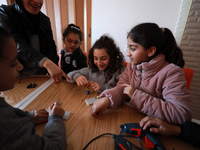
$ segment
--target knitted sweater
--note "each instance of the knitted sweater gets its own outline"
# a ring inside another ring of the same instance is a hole
[[[103,71],[96,72],[92,72],[91,69],[87,68],[83,68],[79,70],[75,71],[73,71],[67,74],[68,76],[71,80],[68,82],[74,83],[78,76],[82,75],[86,77],[89,81],[93,81],[99,83],[101,87],[98,92],[100,92],[100,93],[106,89],[109,89],[115,87],[117,82],[118,82],[120,76],[124,71],[125,67],[121,68],[121,70],[119,70],[114,73],[113,74],[111,79],[106,83],[105,82],[105,75],[104,77],[105,72]]]

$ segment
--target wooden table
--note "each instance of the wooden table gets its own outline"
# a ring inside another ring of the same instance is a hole
[[[50,79],[50,77],[48,76],[35,76],[33,77],[26,77],[20,80],[19,80],[15,83],[15,87],[13,89],[9,90],[6,91],[1,93],[0,96],[3,96],[7,102],[8,103],[13,106],[14,106],[28,95],[31,93],[40,86],[44,83]],[[37,84],[35,88],[33,88],[27,89],[27,86],[31,83],[35,83]]]
[[[88,106],[85,102],[85,99],[91,98],[96,96],[96,92],[90,90],[91,94],[89,95],[86,94],[86,89],[78,87],[76,84],[68,83],[64,79],[59,83],[53,83],[29,104],[25,109],[29,111],[36,109],[43,108],[48,108],[48,106],[59,99],[62,101],[62,104],[65,111],[70,111],[71,113],[67,121],[64,121],[66,129],[67,141],[67,150],[80,150],[84,148],[88,142],[97,136],[104,133],[112,133],[118,135],[120,132],[120,125],[126,123],[138,123],[145,115],[139,112],[135,109],[125,104],[121,105],[121,106],[114,109],[109,109],[104,112],[102,121],[91,116],[92,105]],[[7,102],[13,105],[18,101],[18,97],[23,98],[29,94],[35,89],[27,89],[26,86],[31,82],[35,82],[40,85],[49,79],[49,78],[42,77],[38,78],[34,77],[35,78],[27,78],[22,80],[20,84],[18,82],[14,89],[6,92],[1,93],[7,98],[12,99]],[[159,135],[158,137],[161,141],[167,150],[194,150],[198,148],[196,148],[182,141],[177,137],[167,137]],[[114,150],[114,140],[111,135],[107,135],[99,138],[94,141],[88,146],[87,150]],[[45,124],[40,125],[36,126],[36,133],[42,136],[43,131]],[[138,140],[133,138],[127,138],[136,145],[140,146]],[[145,145],[144,138],[140,138],[144,149],[149,150],[143,146]]]

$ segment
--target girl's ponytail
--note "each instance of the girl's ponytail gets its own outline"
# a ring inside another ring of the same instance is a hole
[[[129,32],[127,37],[131,37],[129,38],[134,42],[138,43],[144,47],[146,49],[148,49],[155,45],[156,49],[156,53],[150,58],[153,58],[160,54],[165,54],[166,59],[169,63],[173,63],[183,68],[185,62],[184,62],[183,58],[183,54],[181,50],[177,44],[173,35],[169,29],[165,28],[160,28],[157,24],[153,23],[143,23],[136,26]]]
[[[173,63],[181,67],[182,69],[185,63],[183,58],[183,54],[181,50],[177,44],[175,39],[172,33],[168,28],[164,28],[163,30],[164,38],[164,47],[163,45],[164,50],[163,53],[165,54],[166,60],[167,61],[171,63]]]

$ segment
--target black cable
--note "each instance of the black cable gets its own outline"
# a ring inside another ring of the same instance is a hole
[[[82,149],[85,150],[89,145],[90,144],[95,140],[100,137],[106,135],[114,135],[110,133],[105,133],[103,134],[102,134],[92,139],[92,140]]]

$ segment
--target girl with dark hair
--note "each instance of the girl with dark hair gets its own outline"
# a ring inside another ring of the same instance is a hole
[[[93,46],[90,50],[88,56],[88,68],[84,68],[76,71],[70,72],[68,75],[71,80],[70,82],[76,82],[78,86],[83,87],[92,87],[95,91],[102,92],[103,90],[111,88],[115,86],[121,74],[124,71],[125,67],[123,64],[124,60],[124,56],[116,45],[114,41],[111,37],[104,35],[102,36],[95,42]]]
[[[184,65],[183,54],[181,50],[176,43],[174,36],[168,28],[159,28],[156,24],[150,23],[143,23],[145,24],[141,24],[132,29],[128,34],[127,38],[131,37],[130,38],[130,40],[141,45],[142,46],[147,50],[151,48],[153,45],[156,49],[155,52],[152,53],[150,59],[154,58],[155,57],[159,54],[164,54],[165,56],[165,60],[169,62],[177,65],[183,68]],[[127,47],[131,49],[131,45],[127,45],[130,47]]]
[[[82,33],[79,27],[73,24],[69,24],[68,26],[63,33],[63,40],[65,44],[65,48],[60,51],[59,54],[59,66],[66,74],[74,70],[77,70],[82,68],[87,67],[87,59],[85,55],[80,48],[81,41],[83,40]]]
[[[100,119],[103,112],[108,108],[113,108],[121,104],[126,101],[129,101],[129,104],[145,114],[154,117],[161,119],[169,123],[176,124],[181,124],[186,121],[191,120],[190,103],[190,94],[186,87],[186,82],[183,69],[182,68],[184,65],[183,55],[180,49],[177,45],[173,36],[170,30],[166,28],[159,28],[157,24],[151,23],[144,23],[138,25],[131,30],[128,34],[127,39],[127,46],[128,50],[127,55],[130,59],[131,64],[130,62],[127,66],[126,70],[121,76],[119,81],[116,87],[104,91],[99,97],[100,99],[94,103],[92,111],[92,115]]]

